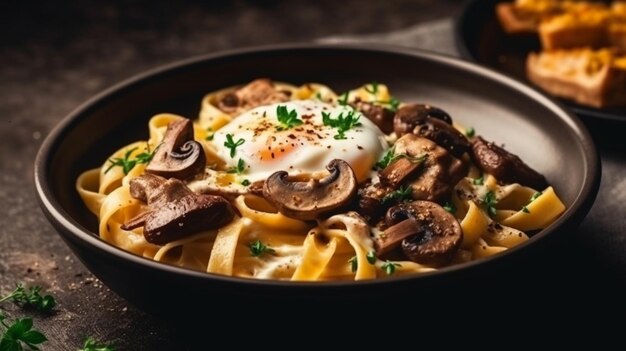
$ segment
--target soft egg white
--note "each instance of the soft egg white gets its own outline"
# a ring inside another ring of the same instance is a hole
[[[253,181],[265,179],[276,171],[285,170],[291,175],[324,171],[327,164],[334,159],[342,159],[349,163],[353,169],[359,182],[367,179],[373,166],[388,147],[383,134],[377,126],[359,112],[354,112],[360,116],[360,125],[353,127],[344,133],[346,139],[335,139],[338,129],[323,125],[322,112],[327,113],[334,119],[341,113],[345,116],[353,110],[350,106],[335,106],[316,100],[300,100],[258,107],[242,114],[214,133],[213,142],[221,158],[231,167],[236,167],[240,159],[245,163],[244,175],[247,180]],[[304,123],[284,130],[277,117],[277,106],[285,106],[288,111],[296,110],[297,118]],[[231,149],[225,146],[229,134],[235,142],[242,139],[243,143],[235,148],[235,155],[231,158]]]

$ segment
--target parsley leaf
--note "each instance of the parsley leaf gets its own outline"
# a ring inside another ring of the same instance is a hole
[[[126,175],[138,164],[147,164],[153,159],[154,153],[158,147],[151,151],[148,144],[147,145],[146,151],[143,152],[137,155],[134,159],[130,159],[130,155],[137,149],[137,147],[127,150],[123,158],[114,158],[107,160],[112,164],[105,170],[105,174],[109,172],[113,167],[118,166],[122,167],[124,174]]]
[[[496,215],[496,210],[495,206],[497,203],[496,197],[494,192],[492,191],[488,191],[483,200],[483,202],[487,208],[488,214],[492,217]]]
[[[475,133],[475,129],[472,127],[470,127],[466,129],[465,134],[468,138],[470,138],[474,137]]]
[[[6,330],[0,340],[0,350],[5,351],[19,351],[23,350],[22,344],[24,344],[32,350],[39,350],[38,345],[48,340],[40,331],[32,329],[33,325],[33,320],[30,318],[18,319],[9,326],[5,321],[5,316],[0,313],[0,325],[7,329]]]
[[[357,271],[358,267],[358,263],[357,258],[356,256],[352,256],[348,261],[351,267],[351,270],[353,273]]]
[[[531,197],[527,205],[523,206],[522,208],[522,212],[526,213],[530,213],[530,210],[527,208],[528,204],[532,203],[534,201],[540,196],[542,195],[542,192],[535,192]]]
[[[526,213],[530,213],[530,210],[526,207],[528,206],[523,206],[522,208],[522,212]]]
[[[297,118],[298,115],[295,109],[288,112],[287,106],[282,105],[278,105],[276,109],[277,118],[281,126],[278,130],[283,130],[293,128],[291,127],[297,126],[303,124],[303,121]]]
[[[245,180],[241,181],[241,185],[246,186],[248,186],[252,183],[247,179],[243,179]]]
[[[359,120],[361,116],[358,112],[354,110],[350,110],[345,117],[343,112],[338,115],[336,119],[331,119],[330,113],[322,112],[323,122],[324,126],[329,126],[338,130],[338,134],[333,137],[337,140],[347,139],[345,136],[345,132],[354,127],[361,126]]]
[[[16,285],[15,290],[5,297],[0,298],[0,303],[7,300],[12,300],[17,303],[24,305],[31,306],[42,312],[48,312],[56,306],[56,300],[50,295],[45,295],[43,296],[40,294],[41,288],[40,286],[34,286],[29,288],[27,292],[22,283]]]
[[[385,168],[394,161],[399,158],[403,156],[402,154],[396,155],[394,153],[394,149],[389,149],[385,154],[382,159],[381,159],[375,164],[376,168],[381,169],[381,170]]]
[[[206,139],[204,140],[211,141],[214,139],[214,133],[212,133],[206,136],[208,137],[204,138]],[[207,132],[212,132],[212,128],[210,126],[208,129],[207,127]]]
[[[446,203],[443,207],[446,211],[452,214],[456,213],[457,209],[454,204],[450,202],[446,202]]]
[[[112,351],[116,350],[111,346],[106,344],[101,344],[97,342],[94,338],[90,337],[88,337],[85,341],[82,349],[77,350],[80,351]]]
[[[240,158],[238,162],[236,167],[233,167],[227,171],[227,173],[231,173],[242,174],[245,170],[245,162],[244,160]]]
[[[253,242],[249,246],[251,254],[254,257],[258,257],[264,254],[274,254],[275,250],[262,243],[259,239]]]
[[[395,273],[396,267],[401,267],[401,264],[387,260],[381,267],[386,273],[387,275],[391,275]]]
[[[407,186],[405,187],[401,186],[396,190],[388,194],[383,197],[382,202],[384,204],[391,201],[397,200],[401,201],[402,200],[406,200],[410,199],[412,194],[412,190],[411,186]]]
[[[226,134],[226,141],[224,142],[224,146],[230,149],[230,157],[233,158],[236,154],[236,148],[243,144],[244,144],[245,140],[242,138],[238,139],[236,142],[233,140],[233,135],[231,134]]]

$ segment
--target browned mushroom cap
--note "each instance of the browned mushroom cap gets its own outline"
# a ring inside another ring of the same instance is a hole
[[[400,244],[405,255],[411,260],[418,263],[436,266],[444,265],[450,262],[462,243],[463,234],[460,225],[454,216],[437,204],[429,201],[415,201],[390,208],[384,220],[388,228],[374,241],[378,254],[384,254]]]
[[[262,105],[288,101],[291,93],[287,91],[280,91],[276,89],[274,83],[268,79],[256,79],[246,85],[224,95],[218,102],[218,108],[227,113],[236,114],[243,111]]]
[[[388,134],[394,131],[394,118],[395,114],[392,110],[385,108],[382,106],[367,102],[361,101],[360,100],[351,104],[353,107],[362,113],[370,120],[376,124],[383,133]]]
[[[341,208],[349,203],[356,193],[357,189],[357,182],[354,172],[347,162],[335,158],[326,167],[330,174],[323,179],[310,179],[306,181],[293,181],[285,171],[274,172],[265,182],[263,193],[266,199],[274,205],[285,216],[303,220],[314,220],[325,214]]]
[[[412,134],[407,134],[398,139],[394,145],[396,154],[405,154],[411,158],[424,158],[423,170],[416,179],[410,182],[413,199],[419,200],[440,201],[448,197],[452,189],[467,173],[467,166],[458,159],[453,156],[445,149],[439,146],[434,142],[428,139]]]
[[[162,245],[199,231],[218,228],[231,221],[234,215],[234,211],[228,201],[219,196],[196,194],[187,188],[180,180],[172,178],[168,180],[152,174],[145,174],[130,180],[130,187],[131,196],[147,203],[150,209],[122,225],[122,229],[129,230],[143,226],[143,231],[146,241],[158,245]]]
[[[470,150],[470,144],[466,137],[451,125],[452,121],[449,115],[444,111],[438,108],[427,105],[412,104],[404,106],[398,110],[394,119],[394,130],[398,137],[412,133],[429,139],[435,142],[449,151],[455,156],[459,157]]]
[[[192,122],[187,119],[181,119],[176,121],[170,122],[168,126],[162,142],[155,151],[154,156],[146,168],[146,172],[168,178],[186,179],[203,170],[206,164],[206,158],[202,146],[194,139]]]
[[[537,189],[545,189],[548,185],[544,176],[527,165],[517,156],[509,152],[492,142],[487,142],[482,137],[478,136],[473,139],[472,146],[472,154],[473,158],[480,168],[485,172],[491,174],[501,181],[509,183],[519,183]]]

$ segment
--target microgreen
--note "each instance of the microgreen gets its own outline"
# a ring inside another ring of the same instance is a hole
[[[337,140],[347,139],[345,136],[345,132],[354,127],[361,126],[361,122],[358,122],[361,116],[354,110],[349,111],[345,117],[343,112],[338,115],[336,119],[331,118],[330,113],[322,112],[323,122],[324,126],[329,126],[337,129],[339,133],[333,137]]]
[[[275,250],[264,244],[259,240],[257,240],[253,242],[249,246],[251,254],[254,257],[258,257],[264,254],[274,254]]]
[[[137,149],[137,147],[127,150],[123,158],[114,158],[107,160],[112,164],[105,170],[105,174],[109,172],[113,167],[118,166],[122,167],[123,172],[126,176],[137,164],[145,164],[149,163],[152,159],[154,155],[155,150],[150,151],[148,143],[145,151],[139,154],[133,159],[130,158],[131,154]]]
[[[16,287],[9,295],[0,298],[0,303],[9,300],[11,300],[22,305],[31,306],[42,312],[48,312],[56,306],[56,300],[50,295],[46,295],[42,296],[40,293],[42,287],[36,286],[30,287],[27,291],[20,282]]]
[[[291,127],[297,126],[303,124],[302,120],[298,119],[298,115],[295,109],[290,111],[286,108],[288,107],[283,105],[278,105],[276,109],[277,118],[281,126],[278,130],[283,130],[293,128]]]
[[[230,157],[233,158],[236,154],[236,148],[244,144],[245,140],[241,138],[236,141],[234,141],[233,136],[232,134],[226,134],[226,141],[224,142],[224,146],[230,149]]]
[[[395,273],[397,267],[401,267],[401,264],[387,260],[381,267],[386,273],[387,275],[391,275]]]

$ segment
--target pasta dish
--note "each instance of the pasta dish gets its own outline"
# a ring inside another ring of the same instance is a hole
[[[99,238],[117,247],[153,260],[204,272],[238,277],[302,281],[361,280],[424,272],[493,255],[525,242],[533,234],[551,224],[566,208],[544,176],[496,143],[480,136],[473,128],[460,126],[443,109],[426,104],[398,101],[384,84],[373,82],[339,94],[323,84],[311,83],[298,86],[259,78],[247,84],[211,92],[203,98],[198,119],[192,120],[173,114],[156,114],[148,123],[149,137],[121,147],[96,169],[86,171],[77,178],[76,187],[87,208],[99,218]]]

